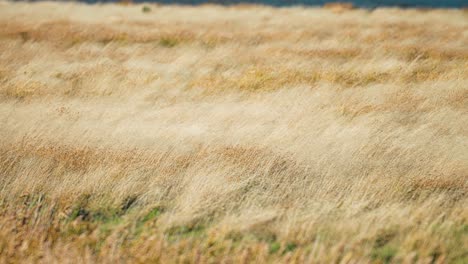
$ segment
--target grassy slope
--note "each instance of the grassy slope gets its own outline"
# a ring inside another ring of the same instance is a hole
[[[240,262],[374,262],[466,263],[468,259],[468,114],[468,18],[462,10],[400,10],[396,9],[358,10],[250,7],[179,7],[151,6],[151,12],[142,13],[142,6],[94,5],[47,3],[0,3],[0,262],[123,262],[217,262],[221,260]]]

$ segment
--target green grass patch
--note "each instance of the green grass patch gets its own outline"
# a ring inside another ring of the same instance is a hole
[[[378,261],[385,263],[390,263],[397,253],[398,251],[396,247],[391,244],[392,240],[397,236],[393,229],[387,229],[383,230],[376,236],[373,247],[372,246],[371,257],[372,259]]]
[[[278,252],[281,248],[281,244],[279,242],[275,241],[275,242],[270,243],[269,248],[269,252],[270,254],[274,254]]]
[[[143,6],[142,9],[143,14],[144,13],[148,13],[152,11],[150,7],[148,6]]]
[[[196,225],[188,225],[176,226],[169,229],[165,231],[165,234],[169,236],[169,238],[186,237],[199,237],[203,235],[205,231],[206,227],[204,225],[198,224],[194,224]]]
[[[180,44],[180,41],[178,39],[171,37],[164,37],[159,40],[159,45],[163,47],[170,48],[174,47]]]
[[[142,218],[140,222],[144,223],[157,218],[159,216],[160,216],[163,211],[162,208],[158,207],[157,207],[151,210]]]
[[[284,251],[283,249],[283,254],[289,252],[293,251],[297,248],[297,244],[296,243],[288,242],[285,246]]]
[[[134,234],[137,236],[141,235],[143,232],[145,223],[153,221],[159,217],[162,213],[163,212],[163,208],[159,207],[154,207],[156,208],[151,209],[148,213],[138,219],[136,224]]]
[[[371,258],[374,260],[378,260],[383,262],[384,263],[390,263],[397,253],[397,249],[394,246],[390,245],[386,245],[382,247],[373,248],[372,252],[371,253]]]

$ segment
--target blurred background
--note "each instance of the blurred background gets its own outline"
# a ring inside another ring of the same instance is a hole
[[[238,4],[242,3],[257,4],[261,4],[275,6],[306,5],[323,5],[331,3],[341,2],[340,1],[320,0],[121,0],[123,1],[115,0],[81,0],[81,2],[93,3],[106,2],[150,2],[168,4],[204,4],[208,3],[229,5],[230,4]],[[342,1],[343,2],[349,3],[357,7],[373,8],[385,6],[394,7],[416,7],[439,8],[453,8],[468,7],[468,0],[443,0],[445,1],[437,0],[353,0],[351,1]]]
[[[452,7],[456,8],[468,6],[468,0],[446,0],[442,1],[438,0],[356,0],[352,1],[345,1],[359,7],[372,8],[382,6],[409,7]],[[257,4],[262,4],[276,6],[303,5],[323,5],[329,3],[333,3],[338,1],[320,0],[133,0],[133,2],[154,2],[168,4],[200,4],[205,3],[228,4],[248,3]],[[115,2],[115,0],[83,0],[88,3],[105,2]]]

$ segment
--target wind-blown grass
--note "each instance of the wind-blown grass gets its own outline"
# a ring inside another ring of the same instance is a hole
[[[213,262],[356,263],[464,263],[468,262],[468,85],[468,21],[463,10],[363,9],[275,8],[256,6],[204,6],[190,7],[146,5],[152,12],[142,12],[142,5],[88,5],[73,3],[0,3],[0,262],[115,262],[177,262],[200,263]]]

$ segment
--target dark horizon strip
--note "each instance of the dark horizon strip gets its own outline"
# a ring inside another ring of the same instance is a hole
[[[424,0],[354,0],[348,1],[344,0],[342,1],[312,0],[252,0],[248,1],[238,0],[133,0],[133,2],[140,3],[145,3],[178,4],[194,5],[211,3],[225,5],[240,4],[244,3],[249,4],[258,4],[282,7],[287,6],[303,5],[306,6],[320,6],[327,3],[342,2],[352,3],[356,7],[368,8],[385,7],[406,7],[411,8],[411,7],[434,8],[459,8],[468,7],[468,0],[448,0],[444,1]],[[93,3],[103,3],[120,2],[113,0],[84,0],[80,2]]]

